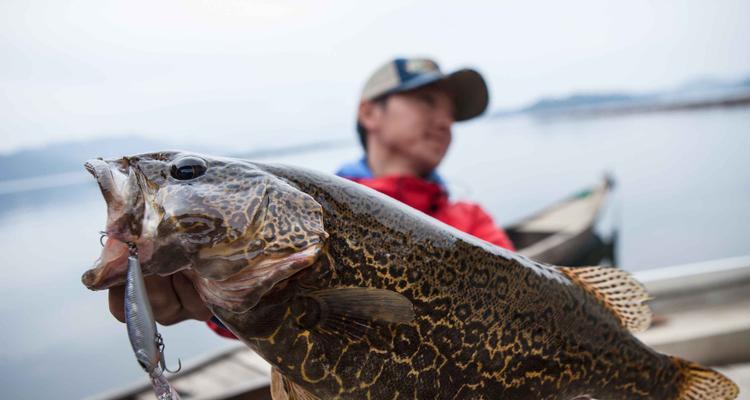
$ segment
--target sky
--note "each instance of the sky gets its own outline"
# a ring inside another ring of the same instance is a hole
[[[483,73],[491,91],[490,109],[522,106],[542,96],[560,96],[580,91],[641,91],[672,87],[693,79],[707,77],[734,79],[750,76],[750,4],[747,0],[617,1],[423,1],[383,0],[375,2],[336,1],[240,0],[2,0],[0,10],[0,155],[53,142],[125,135],[136,135],[184,144],[219,144],[239,151],[327,139],[353,138],[354,112],[361,87],[368,75],[383,62],[396,56],[427,56],[435,58],[445,71],[471,66]]]

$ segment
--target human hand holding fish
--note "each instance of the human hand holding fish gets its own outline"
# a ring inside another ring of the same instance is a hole
[[[95,290],[117,287],[129,276],[127,242],[136,248],[144,275],[163,277],[151,281],[148,294],[154,293],[154,302],[165,306],[163,321],[173,322],[203,313],[184,279],[191,283],[204,305],[234,334],[273,366],[271,392],[274,399],[572,399],[576,398],[678,400],[686,399],[729,400],[737,398],[738,387],[720,373],[680,358],[656,353],[631,334],[648,327],[650,316],[645,289],[621,269],[602,267],[567,268],[541,264],[458,231],[379,193],[346,180],[301,168],[171,151],[89,162],[85,166],[96,178],[108,205],[107,242],[97,265],[83,275],[83,284]],[[119,308],[119,289],[110,292],[111,304]]]

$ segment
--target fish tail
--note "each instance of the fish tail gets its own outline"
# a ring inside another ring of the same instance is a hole
[[[679,370],[683,378],[675,400],[731,400],[736,399],[739,393],[739,389],[735,383],[722,374],[711,369],[692,362],[675,357],[670,357]]]

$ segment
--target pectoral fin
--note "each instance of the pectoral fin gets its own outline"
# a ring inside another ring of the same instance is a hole
[[[370,288],[350,287],[319,290],[305,295],[301,300],[304,304],[305,314],[300,320],[301,325],[306,328],[338,332],[348,336],[361,336],[366,329],[374,322],[395,323],[407,323],[412,321],[415,316],[413,305],[410,300],[400,294],[390,290]]]
[[[650,299],[644,287],[629,274],[619,268],[609,267],[591,266],[593,267],[558,267],[566,276],[596,298],[620,320],[622,326],[633,332],[641,332],[647,329],[651,321],[651,310],[645,302]]]

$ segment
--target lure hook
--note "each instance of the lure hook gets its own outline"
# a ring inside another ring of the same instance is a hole
[[[137,257],[138,253],[137,247],[135,243],[131,242],[127,242],[128,249],[129,251],[129,255],[132,256]]]
[[[160,355],[159,360],[160,365],[162,370],[172,373],[178,373],[181,369],[181,361],[178,357],[178,366],[176,370],[171,370],[166,367],[164,350],[165,346],[161,334],[157,333],[156,340]]]
[[[104,231],[100,231],[100,238],[99,240],[102,247],[104,247],[105,246],[104,239],[105,238],[108,236],[106,232]]]

